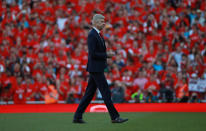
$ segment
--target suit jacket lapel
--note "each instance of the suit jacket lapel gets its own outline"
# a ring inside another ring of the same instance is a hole
[[[98,32],[94,29],[92,30],[95,32],[96,36],[99,41],[99,42],[104,48],[105,50],[106,48],[106,47],[105,43],[104,38],[101,37]]]

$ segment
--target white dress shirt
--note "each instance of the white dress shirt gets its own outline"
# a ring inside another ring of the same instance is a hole
[[[98,32],[99,35],[100,31],[100,29],[99,31],[96,27],[92,27]]]

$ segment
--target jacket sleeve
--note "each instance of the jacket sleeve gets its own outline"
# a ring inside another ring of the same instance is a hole
[[[97,59],[101,59],[105,60],[107,57],[107,56],[106,52],[98,52],[96,49],[96,43],[98,42],[96,38],[93,34],[89,34],[88,37],[87,43],[88,43],[89,54],[90,54],[92,58]]]

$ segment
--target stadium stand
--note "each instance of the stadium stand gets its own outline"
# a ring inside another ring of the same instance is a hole
[[[206,1],[198,0],[87,0],[13,0],[2,0],[0,10],[0,100],[1,104],[7,104],[12,103],[16,104],[43,103],[78,103],[84,93],[87,84],[88,74],[85,69],[87,62],[87,39],[88,31],[92,28],[91,23],[91,17],[96,13],[102,13],[106,18],[106,25],[103,31],[104,37],[106,41],[107,49],[115,51],[117,55],[108,61],[108,67],[105,72],[108,82],[112,92],[112,98],[115,103],[130,102],[146,102],[150,103],[157,102],[205,102],[206,96]],[[93,102],[101,101],[101,95],[98,91]]]

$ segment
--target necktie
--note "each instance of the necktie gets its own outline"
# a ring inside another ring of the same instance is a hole
[[[98,34],[102,37],[100,38],[103,38],[103,36],[101,32]]]
[[[101,38],[101,40],[103,44],[103,46],[105,46],[103,38],[103,34],[102,36],[101,31],[99,34]]]

